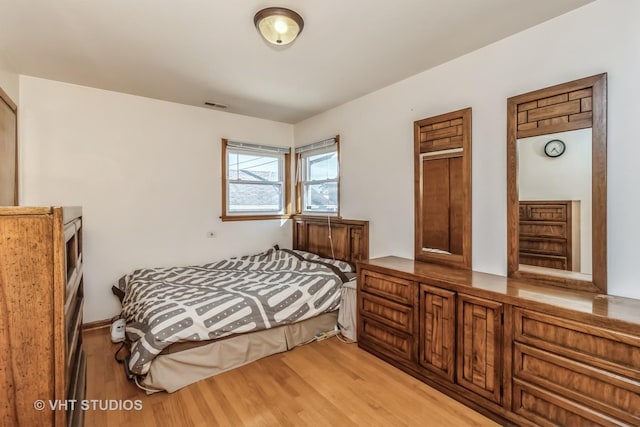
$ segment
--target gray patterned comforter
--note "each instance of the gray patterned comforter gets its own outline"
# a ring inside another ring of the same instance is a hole
[[[145,269],[137,270],[121,279],[120,287],[124,292],[123,315],[127,323],[126,331],[128,339],[132,341],[129,367],[134,374],[143,375],[148,372],[151,361],[166,347],[175,342],[207,340],[294,323],[339,308],[341,285],[346,279],[340,271],[325,264],[306,260],[290,251],[272,249],[257,255],[232,258],[218,262],[199,266]]]

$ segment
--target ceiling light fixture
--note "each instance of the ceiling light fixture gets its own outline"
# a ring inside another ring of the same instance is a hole
[[[254,23],[263,38],[271,44],[278,46],[286,45],[294,41],[302,31],[304,26],[304,22],[301,16],[297,13],[289,9],[277,7],[271,7],[260,10],[254,17]]]

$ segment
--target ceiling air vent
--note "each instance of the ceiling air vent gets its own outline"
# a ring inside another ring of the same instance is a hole
[[[217,103],[209,102],[205,102],[204,105],[217,108],[224,109],[228,108],[227,105]]]

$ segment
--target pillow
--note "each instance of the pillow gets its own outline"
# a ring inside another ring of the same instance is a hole
[[[355,269],[348,263],[344,261],[331,259],[332,258],[325,258],[316,254],[300,250],[293,250],[293,252],[299,255],[306,260],[312,261],[321,262],[332,265],[336,267],[341,271],[345,273],[350,273],[355,272]]]

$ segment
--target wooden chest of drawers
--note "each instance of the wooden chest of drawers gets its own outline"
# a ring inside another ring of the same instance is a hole
[[[519,201],[519,252],[520,264],[530,265],[572,271],[580,271],[580,201]]]
[[[81,208],[39,207],[0,207],[0,350],[0,426],[82,426],[84,414],[78,402],[85,398],[86,382],[86,358],[82,347],[83,273],[83,228]],[[44,402],[44,410],[33,409],[36,401]],[[62,405],[52,411],[52,405]]]

